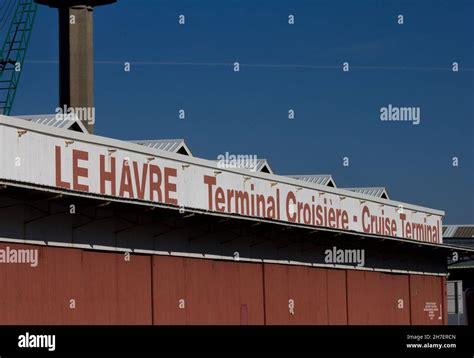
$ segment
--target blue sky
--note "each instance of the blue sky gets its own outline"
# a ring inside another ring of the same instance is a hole
[[[256,0],[184,1],[119,0],[115,5],[95,9],[95,76],[96,134],[123,139],[185,138],[196,156],[212,159],[227,151],[236,154],[255,154],[268,159],[275,172],[281,174],[333,174],[339,187],[385,186],[393,199],[445,210],[445,223],[474,224],[474,44],[473,35],[474,1],[391,1],[387,0],[335,1],[260,1]],[[58,103],[58,53],[57,12],[52,9],[40,7],[12,114],[53,113]],[[421,107],[421,122],[418,126],[405,122],[381,122],[380,108],[387,105]],[[341,66],[346,60],[352,66],[350,72],[343,72]],[[460,72],[450,71],[453,60],[459,63]],[[186,110],[186,120],[178,119],[178,109]],[[186,15],[186,25],[178,25],[179,14]],[[131,72],[125,72],[122,65],[126,61],[131,62]],[[233,62],[243,64],[239,73],[233,71]],[[295,120],[288,120],[288,109],[295,110]],[[289,14],[295,15],[295,25],[288,25]],[[350,157],[349,168],[342,165],[344,156]],[[397,24],[398,14],[404,15],[404,25]],[[452,159],[459,157],[459,167],[452,167]]]

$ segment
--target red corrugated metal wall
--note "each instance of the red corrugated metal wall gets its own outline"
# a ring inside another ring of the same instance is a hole
[[[39,264],[36,268],[26,264],[0,264],[0,324],[237,324],[446,324],[445,296],[445,277],[415,275],[399,275],[357,270],[341,270],[273,264],[245,263],[161,256],[131,255],[129,261],[124,254],[73,249],[0,243],[0,249],[39,249]],[[76,308],[70,308],[73,299]]]
[[[443,310],[443,324],[447,325],[448,323],[448,317],[447,298],[447,277],[441,277],[441,283],[443,290],[442,302],[443,302],[445,306]]]
[[[130,261],[126,260],[124,254],[83,251],[81,276],[84,307],[82,319],[84,323],[99,324],[151,324],[151,296],[150,257],[135,255],[130,256]]]
[[[408,275],[396,274],[389,274],[381,273],[382,285],[382,290],[384,297],[385,309],[382,311],[385,317],[385,324],[402,325],[410,325],[410,298],[409,279]]]
[[[302,266],[296,266],[269,264],[264,264],[265,305],[266,321],[267,324],[328,324],[327,270]]]
[[[328,320],[330,325],[345,325],[348,323],[347,308],[346,270],[337,270],[327,269],[327,285],[328,307]]]
[[[39,249],[39,263],[37,267],[32,267],[28,264],[9,263],[0,264],[0,324],[151,324],[150,258],[145,256],[131,256],[130,261],[126,261],[123,254],[90,252],[74,249],[43,247],[24,245],[0,244],[0,249],[12,248],[17,249]]]
[[[407,275],[401,275],[387,274],[376,272],[347,270],[348,310],[349,324],[359,325],[372,324],[410,324],[410,308],[409,285]]]
[[[347,289],[348,311],[348,324],[362,325],[367,324],[375,324],[379,322],[383,325],[382,306],[382,297],[380,277],[380,273],[376,272],[360,271],[347,271]]]
[[[412,310],[411,314],[412,320],[411,324],[418,325],[438,325],[447,323],[446,314],[445,287],[446,283],[443,277],[420,275],[410,275],[410,298],[412,305]]]
[[[54,249],[24,245],[14,245],[1,243],[0,249],[5,250],[9,248],[20,250],[38,249],[38,267],[32,267],[28,264],[4,263],[0,264],[0,324],[60,324],[69,322],[74,324],[80,322],[81,312],[77,309],[72,311],[69,307],[69,299],[76,299],[77,304],[82,303],[82,296],[81,287],[77,283],[81,281],[81,250]]]
[[[182,258],[155,256],[153,260],[154,324],[264,324],[263,301],[262,268],[259,264],[240,263]]]
[[[174,257],[162,257],[156,256],[152,257],[153,267],[152,273],[153,279],[153,302],[154,324],[187,324],[186,313],[186,309],[180,309],[179,305],[186,307],[186,301],[179,301],[186,297],[186,282],[184,258]]]

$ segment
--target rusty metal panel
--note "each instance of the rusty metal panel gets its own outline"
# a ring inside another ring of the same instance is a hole
[[[266,324],[271,325],[285,325],[290,324],[290,317],[288,305],[289,295],[290,297],[288,274],[287,266],[274,264],[263,264],[264,276],[264,284],[265,310]]]
[[[348,321],[349,324],[372,325],[393,325],[410,324],[410,302],[408,278],[407,275],[398,275],[367,271],[347,270]]]
[[[151,324],[151,283],[149,258],[136,256],[131,256],[130,261],[126,261],[124,254],[82,251],[82,265],[81,272],[83,300],[77,304],[85,308],[82,313],[83,322],[89,324]]]
[[[130,255],[128,262],[125,258],[123,254],[113,254],[115,259],[117,280],[116,282],[117,288],[117,323],[123,325],[152,325],[152,291],[151,268],[151,257],[143,255]],[[97,267],[98,275],[100,275],[101,266]]]
[[[314,268],[302,266],[288,266],[289,276],[290,298],[294,300],[295,307],[293,315],[290,315],[290,322],[293,324],[328,324],[328,310],[327,281],[327,275],[325,269]]]
[[[244,290],[248,282],[241,279],[240,267],[243,265],[235,262],[215,261],[196,259],[186,259],[186,297],[189,302],[188,310],[189,324],[219,324],[226,325],[230,324],[235,325],[241,324],[242,318],[242,309],[241,305],[247,305],[247,309],[256,303],[248,301],[256,294],[250,294]],[[262,286],[261,275],[256,277],[257,281],[253,280],[253,284],[246,289],[254,289],[256,285]],[[252,311],[252,318],[258,314],[258,311],[264,311],[253,306]],[[244,271],[243,279],[247,279],[249,272]],[[247,324],[249,321],[248,310],[246,320]]]
[[[252,325],[261,325],[265,323],[264,318],[264,295],[263,272],[263,264],[243,263],[239,263],[240,295],[240,301],[241,307],[246,305],[247,315],[247,324]],[[242,322],[242,316],[240,324],[246,324]],[[241,312],[246,310],[241,308]]]
[[[335,270],[329,269],[326,270],[327,276],[327,286],[328,308],[328,323],[331,325],[347,325],[347,302],[346,279],[346,270]]]
[[[80,279],[80,251],[71,249],[54,249],[41,246],[15,244],[11,243],[0,243],[0,249],[5,250],[9,248],[15,250],[37,250],[38,256],[38,265],[32,268],[31,264],[9,263],[0,263],[0,284],[2,288],[0,292],[0,324],[23,324],[27,325],[46,324],[68,324],[81,322],[81,311],[69,308],[69,300],[73,298],[81,299],[82,295],[80,288],[77,284]]]
[[[187,258],[161,257],[153,257],[154,324],[263,324],[263,286],[261,265]]]
[[[190,324],[201,325],[213,324],[211,317],[211,312],[214,307],[212,304],[213,294],[210,289],[213,284],[213,264],[211,260],[185,259],[186,291],[187,315],[187,323]]]
[[[447,277],[445,276],[443,277],[441,277],[442,291],[442,297],[443,317],[443,324],[446,325],[448,324],[448,319],[447,292]]]
[[[351,270],[347,270],[348,323],[351,325],[382,324],[386,324],[386,319],[383,315],[384,311],[382,285],[380,273],[375,272]]]
[[[367,311],[370,306],[370,302],[368,302],[368,296],[366,295],[365,278],[364,276],[365,272],[361,271],[347,270],[347,294],[348,320],[348,324],[362,325],[368,323],[368,315]]]
[[[208,290],[210,294],[210,305],[207,313],[210,323],[215,324],[231,324],[236,325],[240,324],[241,319],[240,292],[239,263],[220,261],[212,261],[212,275],[211,279],[212,283],[210,287],[202,287],[202,290]]]
[[[61,248],[38,247],[40,254],[40,260],[39,265],[42,265],[42,271],[37,277],[29,276],[26,281],[32,283],[36,280],[44,283],[47,292],[37,298],[38,301],[42,301],[42,305],[48,307],[47,313],[49,317],[41,317],[41,324],[87,324],[83,315],[84,308],[82,304],[84,293],[81,286],[82,277],[81,268],[81,260],[82,254],[81,250]],[[43,274],[45,279],[40,278]]]
[[[307,267],[301,266],[286,266],[288,274],[288,279],[289,293],[286,306],[286,314],[288,315],[290,324],[313,324],[316,319],[314,299],[312,296],[314,293],[313,288],[310,282],[309,271]],[[266,292],[266,295],[272,295],[272,292]],[[290,305],[294,306],[292,312]]]
[[[387,274],[383,273],[381,275],[382,285],[381,290],[383,294],[383,317],[385,317],[385,324],[390,325],[410,325],[410,306],[409,283],[409,279],[408,275]]]
[[[302,266],[290,266],[271,264],[264,264],[265,276],[265,304],[266,320],[267,324],[328,324],[328,311],[327,278],[326,270]]]
[[[329,323],[328,310],[328,304],[329,298],[327,288],[327,282],[328,278],[327,269],[313,268],[307,268],[309,275],[309,280],[308,285],[312,288],[310,293],[312,298],[311,303],[312,307],[314,307],[313,318],[313,322],[310,322],[310,324],[326,325]]]
[[[220,261],[214,261],[213,266],[214,283],[212,287],[212,300],[214,307],[212,320],[218,324],[264,324],[263,299],[263,280],[261,264],[240,263]]]
[[[96,252],[86,252],[76,249],[56,248],[30,245],[0,244],[0,248],[29,249],[38,250],[39,256],[38,266],[34,267],[24,264],[0,264],[0,283],[3,287],[0,291],[0,324],[151,324],[151,290],[149,270],[149,257],[132,256],[130,261],[125,261],[122,254]]]
[[[410,291],[411,309],[412,325],[441,325],[447,322],[442,318],[445,316],[446,304],[443,292],[444,288],[443,281],[443,277],[422,275],[410,275]]]
[[[187,302],[186,291],[185,259],[177,257],[152,256],[153,266],[153,306],[154,324],[168,324],[166,325],[177,324],[182,325],[187,323],[186,315],[186,311],[189,306],[189,302]]]

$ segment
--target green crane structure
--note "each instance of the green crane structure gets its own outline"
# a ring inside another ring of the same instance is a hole
[[[37,10],[37,4],[32,0],[15,0],[13,5],[15,9],[12,18],[0,56],[0,114],[9,115],[11,111],[20,79],[27,50]],[[12,6],[10,2],[6,10]],[[4,17],[8,15],[4,12]]]

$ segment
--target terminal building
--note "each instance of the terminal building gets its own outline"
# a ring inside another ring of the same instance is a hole
[[[287,176],[278,175],[264,158],[242,163],[236,158],[209,160],[196,157],[184,140],[158,140],[122,141],[95,135],[90,109],[94,109],[93,96],[92,16],[94,6],[111,4],[115,0],[36,0],[41,4],[57,8],[59,16],[60,108],[68,109],[61,115],[0,116],[0,323],[7,324],[195,325],[200,324],[264,325],[316,324],[321,325],[448,325],[447,289],[448,257],[472,258],[474,247],[446,245],[443,241],[443,211],[394,200],[383,187],[339,188],[333,176],[310,173]],[[77,115],[78,108],[87,110],[85,118]]]
[[[442,235],[442,211],[394,201],[383,188],[338,188],[335,179],[327,175],[304,175],[282,176],[275,174],[266,160],[243,168],[195,157],[183,140],[125,142],[89,134],[82,123],[70,118],[60,119],[54,116],[26,116],[21,118],[0,116],[0,276],[2,280],[0,322],[9,324],[447,324],[447,259],[455,252],[461,257],[472,256],[473,248],[445,245]]]

